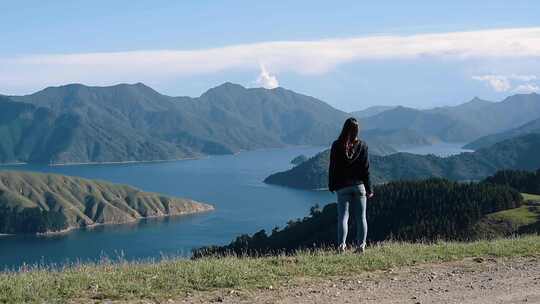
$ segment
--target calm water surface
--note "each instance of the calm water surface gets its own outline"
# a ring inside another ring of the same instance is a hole
[[[458,154],[465,152],[474,152],[473,150],[469,150],[461,148],[467,143],[446,143],[442,142],[431,145],[413,147],[409,148],[399,149],[399,152],[405,152],[422,155],[432,154],[441,157],[446,157]]]
[[[242,233],[253,233],[261,229],[269,231],[276,226],[282,226],[291,218],[303,217],[314,204],[323,205],[332,201],[333,197],[329,192],[299,190],[267,185],[262,182],[269,174],[289,168],[291,159],[301,154],[310,156],[322,151],[323,147],[295,147],[283,149],[275,149],[245,152],[236,155],[216,156],[202,159],[160,163],[100,165],[80,165],[51,167],[30,165],[0,167],[0,170],[26,170],[64,174],[128,184],[144,190],[193,199],[213,204],[216,208],[214,212],[196,215],[157,220],[146,220],[133,224],[103,226],[87,230],[76,230],[68,234],[47,237],[25,236],[0,236],[0,268],[16,267],[24,263],[34,264],[39,263],[43,264],[96,260],[104,256],[115,257],[122,255],[129,260],[181,255],[188,256],[192,248],[213,244],[225,244]]]
[[[188,160],[172,162],[104,165],[42,166],[29,165],[0,167],[0,170],[26,170],[56,173],[110,181],[132,185],[146,191],[152,191],[174,196],[185,197],[213,204],[217,208],[214,212],[183,217],[144,220],[133,224],[102,226],[87,230],[76,230],[68,234],[44,237],[30,236],[0,236],[0,269],[18,267],[24,263],[33,264],[39,263],[44,264],[98,260],[104,256],[114,258],[122,255],[127,260],[159,258],[163,256],[189,256],[192,248],[214,244],[226,244],[242,233],[253,233],[261,229],[269,231],[276,226],[282,227],[289,219],[305,216],[314,204],[324,205],[334,200],[333,195],[325,191],[307,191],[267,185],[262,182],[269,174],[290,168],[289,160],[301,154],[311,156],[323,150],[323,147],[295,147],[283,149],[275,149],[244,152],[236,155],[214,156],[198,160]],[[441,143],[435,145],[402,150],[410,153],[446,156],[468,151],[461,149],[462,144]]]

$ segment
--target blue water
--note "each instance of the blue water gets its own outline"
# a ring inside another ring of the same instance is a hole
[[[214,156],[203,159],[158,163],[59,166],[55,167],[31,165],[3,166],[0,170],[26,170],[64,174],[127,184],[149,191],[193,199],[215,205],[216,211],[209,213],[175,218],[144,220],[134,224],[102,226],[86,230],[76,230],[67,234],[43,237],[33,236],[0,236],[0,269],[17,267],[23,264],[48,264],[81,261],[94,261],[106,256],[114,258],[121,256],[127,260],[140,259],[154,259],[163,256],[189,256],[192,248],[213,244],[225,244],[242,233],[253,233],[261,229],[269,231],[276,226],[283,226],[289,219],[306,216],[309,208],[315,204],[324,205],[332,201],[333,197],[329,192],[296,190],[283,187],[266,185],[262,182],[269,174],[290,168],[290,160],[300,154],[313,155],[325,148],[294,147],[283,149],[275,149],[244,152],[236,155]]]
[[[422,146],[417,146],[408,148],[398,149],[400,153],[401,152],[405,152],[422,155],[432,154],[441,157],[447,157],[458,154],[466,152],[474,152],[473,150],[469,150],[461,148],[467,143],[449,143],[441,142],[430,145]]]

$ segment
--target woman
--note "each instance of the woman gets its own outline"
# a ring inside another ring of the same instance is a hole
[[[338,211],[338,249],[343,252],[346,248],[346,242],[348,230],[349,206],[353,205],[352,208],[355,213],[357,231],[356,236],[356,244],[360,252],[365,251],[367,232],[366,207],[367,199],[373,197],[370,179],[369,167],[368,148],[365,142],[358,139],[359,126],[358,121],[354,118],[349,118],[345,122],[339,138],[332,144],[329,169],[329,190],[332,192],[337,191]]]

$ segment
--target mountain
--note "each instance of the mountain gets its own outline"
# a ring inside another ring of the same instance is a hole
[[[429,111],[427,112],[447,115],[457,120],[467,122],[481,133],[490,134],[518,127],[524,123],[540,117],[540,95],[536,93],[518,94],[510,96],[499,102],[488,102],[477,99],[459,106],[438,108]]]
[[[465,149],[477,150],[478,149],[488,147],[496,143],[512,138],[521,136],[526,134],[535,133],[540,134],[540,117],[523,125],[519,127],[503,132],[485,136],[478,139],[464,146]]]
[[[363,110],[351,112],[350,114],[355,117],[361,119],[379,114],[380,113],[390,110],[395,108],[395,106],[372,106]]]
[[[421,110],[403,107],[397,107],[363,119],[362,123],[363,129],[368,130],[378,129],[383,130],[411,130],[424,137],[428,140],[440,140],[448,142],[467,142],[475,140],[480,137],[518,127],[524,123],[540,117],[540,95],[532,93],[530,94],[518,94],[510,96],[500,102],[491,102],[476,98],[466,103],[456,106],[441,107],[427,110]]]
[[[365,130],[371,130],[375,129],[388,131],[399,130],[406,130],[411,131],[424,138],[435,138],[440,141],[453,142],[457,142],[464,141],[481,136],[482,134],[466,121],[461,121],[458,119],[442,113],[434,113],[416,109],[400,106],[395,108],[367,118],[362,121],[362,125]]]
[[[307,161],[309,158],[306,156],[302,154],[294,158],[290,161],[290,164],[295,165],[295,166],[301,164],[303,162]]]
[[[184,152],[172,144],[142,135],[128,128],[123,128],[121,121],[117,124],[111,120],[104,122],[100,120],[99,115],[92,114],[88,116],[82,115],[74,111],[56,112],[52,109],[37,106],[29,103],[15,102],[5,97],[0,97],[0,134],[2,134],[2,141],[0,145],[0,162],[27,162],[38,163],[61,162],[118,161],[141,160],[172,159],[183,157],[190,154]]]
[[[483,237],[482,233],[475,233],[476,225],[486,216],[495,212],[520,208],[523,199],[519,192],[508,187],[484,183],[459,183],[441,179],[429,179],[421,181],[407,181],[393,182],[375,187],[375,195],[369,202],[367,213],[369,224],[368,242],[374,242],[387,240],[410,241],[460,240],[469,240]],[[263,229],[251,236],[241,235],[228,245],[206,247],[194,251],[194,257],[232,254],[243,255],[257,255],[290,253],[300,249],[335,247],[337,220],[337,208],[335,202],[327,205],[321,210],[316,207],[312,208],[309,216],[302,219],[292,220],[282,229],[274,229],[269,236]],[[354,223],[349,223],[350,241],[354,240]]]
[[[117,185],[104,182],[60,175],[9,171],[2,171],[0,175],[0,233],[39,233],[63,231],[83,227],[88,227],[100,224],[116,224],[132,222],[142,218],[181,215],[213,210],[212,206],[185,199],[173,198],[153,193],[144,192],[126,185]]]
[[[93,87],[76,84],[48,88],[30,95],[20,96],[4,96],[0,106],[0,113],[12,113],[13,102],[18,102],[25,111],[0,116],[0,126],[6,126],[12,139],[3,146],[5,162],[13,161],[50,163],[137,161],[175,159],[210,154],[228,154],[244,150],[292,145],[329,145],[336,136],[348,114],[338,110],[317,99],[281,88],[269,90],[261,88],[247,89],[239,85],[227,83],[211,89],[197,98],[183,97],[172,97],[161,94],[141,83],[131,85],[123,84],[107,87]],[[19,143],[26,140],[13,121],[14,117],[25,122],[23,126],[37,124],[41,126],[44,122],[34,122],[34,115],[26,114],[29,110],[43,112],[50,116],[48,124],[43,127],[43,132],[58,128],[54,137],[37,137],[47,139],[47,148],[29,143],[26,149],[34,151],[34,157],[20,152]],[[372,142],[374,153],[395,152],[392,148],[382,143]]]
[[[440,141],[437,137],[424,135],[417,131],[409,129],[393,129],[389,130],[385,129],[375,129],[369,130],[362,131],[361,137],[370,143],[375,142],[381,142],[390,144],[393,147],[399,147],[422,146],[431,145]],[[384,155],[383,153],[378,155]]]
[[[540,134],[531,134],[507,140],[471,153],[464,153],[444,158],[431,155],[419,155],[408,153],[397,153],[386,156],[370,156],[371,172],[374,183],[381,183],[398,180],[410,180],[434,177],[448,178],[454,180],[477,180],[482,179],[502,169],[537,170],[540,166],[540,159],[537,154],[540,149]],[[306,189],[318,189],[327,187],[327,183],[329,156],[329,151],[327,150],[289,170],[272,174],[265,179],[266,183]]]

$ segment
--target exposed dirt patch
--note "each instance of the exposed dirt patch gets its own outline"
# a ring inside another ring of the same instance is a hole
[[[379,304],[394,303],[472,303],[477,304],[490,303],[540,303],[540,258],[524,258],[508,260],[501,259],[497,260],[477,258],[458,262],[423,265],[362,274],[352,277],[315,280],[300,282],[286,286],[268,286],[267,290],[245,291],[225,290],[212,293],[193,294],[183,299],[169,300],[164,303],[322,303],[375,303]]]

